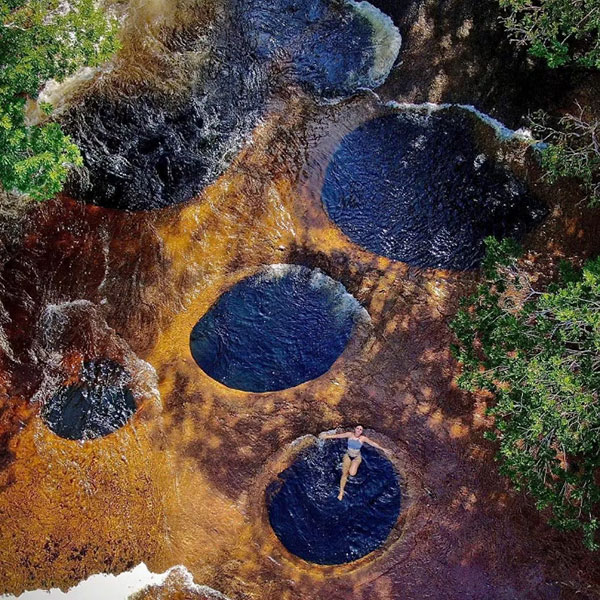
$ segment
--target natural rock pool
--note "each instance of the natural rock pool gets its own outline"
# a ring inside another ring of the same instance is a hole
[[[136,404],[131,390],[127,387],[129,376],[121,366],[111,361],[103,359],[83,362],[79,381],[62,388],[45,401],[42,411],[42,418],[50,429],[61,437],[73,440],[83,440],[106,436],[124,425],[136,410]]]
[[[302,451],[288,468],[279,474],[277,480],[273,481],[266,493],[270,523],[277,536],[289,552],[307,561],[325,565],[335,565],[354,561],[367,555],[384,543],[396,523],[401,505],[401,494],[398,478],[390,461],[381,453],[371,448],[365,447],[361,450],[362,460],[355,477],[349,477],[343,501],[337,499],[342,459],[346,451],[346,440],[330,440],[320,442]]]
[[[151,76],[136,83],[110,79],[67,112],[62,119],[65,127],[82,149],[86,168],[73,176],[69,188],[72,195],[84,201],[112,208],[136,210],[154,209],[190,200],[219,177],[236,156],[267,109],[266,104],[272,92],[299,83],[318,98],[345,98],[364,88],[372,88],[384,82],[400,50],[400,36],[390,18],[368,3],[343,0],[339,2],[292,0],[231,0],[222,4],[210,1],[189,14],[189,21],[184,27],[165,19],[156,30],[149,29],[153,43],[163,50],[160,56],[143,56]]]
[[[367,121],[345,137],[335,152],[327,169],[322,191],[322,201],[330,217],[350,239],[377,254],[421,267],[455,269],[467,269],[477,266],[483,255],[483,240],[488,236],[519,238],[545,215],[545,210],[542,204],[529,193],[525,184],[487,150],[477,135],[476,126],[487,128],[493,138],[492,126],[484,125],[473,112],[461,107],[436,108],[415,106]]]
[[[285,389],[318,377],[327,371],[342,352],[355,326],[368,321],[368,315],[360,305],[341,285],[319,271],[292,265],[271,265],[259,273],[238,283],[221,297],[198,322],[192,331],[190,339],[191,352],[198,365],[210,376],[229,387],[251,392],[264,392]]]
[[[65,192],[45,203],[31,205],[19,221],[0,224],[0,594],[72,586],[96,573],[124,574],[143,561],[154,574],[182,564],[189,574],[146,591],[140,598],[228,598],[232,600],[562,599],[574,589],[590,591],[599,579],[597,558],[548,526],[527,498],[510,490],[483,435],[489,424],[489,399],[458,390],[449,321],[477,281],[484,235],[518,236],[528,250],[527,260],[547,265],[600,246],[594,220],[562,189],[543,182],[531,143],[466,106],[483,98],[491,115],[526,115],[521,98],[482,58],[481,2],[473,0],[378,2],[383,7],[393,6],[400,31],[368,3],[336,0],[110,0],[123,9],[122,48],[112,62],[56,91],[57,119],[81,147],[85,166],[73,173]],[[343,442],[314,442],[317,432],[359,422],[386,441],[390,459],[369,447],[341,502],[337,500]]]

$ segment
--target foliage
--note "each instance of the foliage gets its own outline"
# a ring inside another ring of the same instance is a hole
[[[45,82],[50,79],[61,81],[83,66],[97,66],[108,58],[116,49],[116,22],[107,18],[93,0],[73,0],[68,4],[59,0],[0,0],[0,182],[6,191],[17,191],[39,200],[46,199],[56,194],[62,187],[70,164],[81,164],[81,158],[77,147],[61,130],[58,124],[50,122],[33,125],[27,122],[26,113],[27,105],[36,99]],[[50,115],[53,107],[47,104],[40,106],[47,119]]]
[[[571,177],[578,178],[583,184],[589,205],[594,205],[600,203],[600,120],[592,118],[585,111],[579,104],[577,114],[567,114],[558,119],[551,119],[546,113],[538,112],[532,119],[532,126],[534,134],[544,142],[541,152],[542,165],[548,178],[553,182],[560,177]]]
[[[551,523],[564,529],[583,529],[585,544],[592,549],[600,548],[594,536],[600,525],[597,517],[600,506],[600,404],[598,400],[600,385],[600,258],[587,262],[581,272],[564,269],[562,280],[543,293],[534,290],[529,278],[517,264],[518,248],[510,241],[499,242],[492,238],[486,241],[488,250],[484,266],[485,280],[471,297],[465,299],[452,325],[459,343],[452,349],[463,367],[457,383],[465,390],[490,390],[496,398],[490,411],[495,417],[495,429],[486,436],[498,440],[501,472],[532,494],[539,509],[551,509]]]
[[[531,54],[545,59],[550,67],[557,67],[571,63],[590,68],[600,68],[600,0],[499,0],[500,6],[505,9],[504,24],[517,43],[528,46]]]

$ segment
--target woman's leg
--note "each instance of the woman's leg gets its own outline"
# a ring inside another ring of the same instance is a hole
[[[352,461],[346,452],[343,459],[343,465],[342,474],[340,482],[340,487],[338,496],[338,500],[342,500],[344,493],[344,489],[346,485]]]
[[[351,461],[351,464],[349,470],[349,475],[351,476],[355,476],[360,465],[362,461],[362,457],[359,453],[359,455]]]

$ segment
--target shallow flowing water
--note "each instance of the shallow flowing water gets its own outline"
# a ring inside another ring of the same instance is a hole
[[[486,422],[484,406],[456,389],[447,322],[471,284],[486,234],[523,236],[541,224],[546,213],[527,139],[462,106],[413,105],[414,95],[384,96],[385,83],[403,73],[401,37],[390,18],[366,2],[339,0],[133,0],[113,3],[123,11],[123,48],[111,65],[46,91],[60,108],[58,118],[82,148],[85,166],[72,174],[64,195],[34,208],[3,242],[0,288],[0,514],[0,590],[16,594],[28,589],[72,586],[93,573],[122,573],[143,562],[156,574],[183,564],[196,580],[237,600],[448,598],[559,598],[548,548],[562,548],[526,501],[508,491],[480,434]],[[391,453],[389,460],[370,448],[342,503],[336,500],[343,443],[315,444],[316,432],[358,424]],[[173,581],[142,596],[149,599],[180,592],[203,598],[185,582]],[[413,51],[425,33],[421,16],[411,30]]]

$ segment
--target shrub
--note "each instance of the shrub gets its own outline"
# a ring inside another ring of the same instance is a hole
[[[30,196],[37,200],[43,200],[53,196],[61,189],[67,175],[69,165],[82,163],[78,148],[61,130],[58,124],[47,121],[53,109],[47,104],[40,107],[46,118],[44,123],[29,125],[26,118],[26,103],[36,100],[43,85],[48,79],[62,80],[84,66],[97,66],[108,58],[116,49],[116,21],[108,19],[93,0],[73,0],[68,4],[55,0],[0,0],[0,182],[6,192],[16,191]]]
[[[500,5],[505,11],[502,21],[515,42],[520,45],[526,45],[532,55],[545,59],[550,67],[558,67],[571,63],[590,68],[600,68],[600,0],[499,0]]]
[[[536,137],[544,142],[541,152],[541,162],[547,176],[552,183],[561,177],[573,177],[579,179],[583,185],[588,203],[594,205],[600,203],[600,120],[592,118],[585,109],[578,104],[578,110],[576,114],[567,114],[559,118],[552,118],[543,112],[539,112],[532,117],[532,128]]]
[[[488,239],[484,268],[485,278],[473,295],[465,299],[451,326],[459,340],[453,350],[463,369],[457,383],[465,390],[489,390],[496,398],[489,412],[495,416],[495,427],[486,436],[498,441],[501,472],[511,478],[518,488],[524,487],[535,498],[538,509],[550,509],[552,525],[567,529],[582,529],[587,547],[597,549],[598,510],[600,506],[600,404],[598,400],[600,385],[600,259],[589,261],[579,273],[565,268],[560,282],[543,293],[535,290],[528,276],[517,264],[518,249],[513,242]]]

